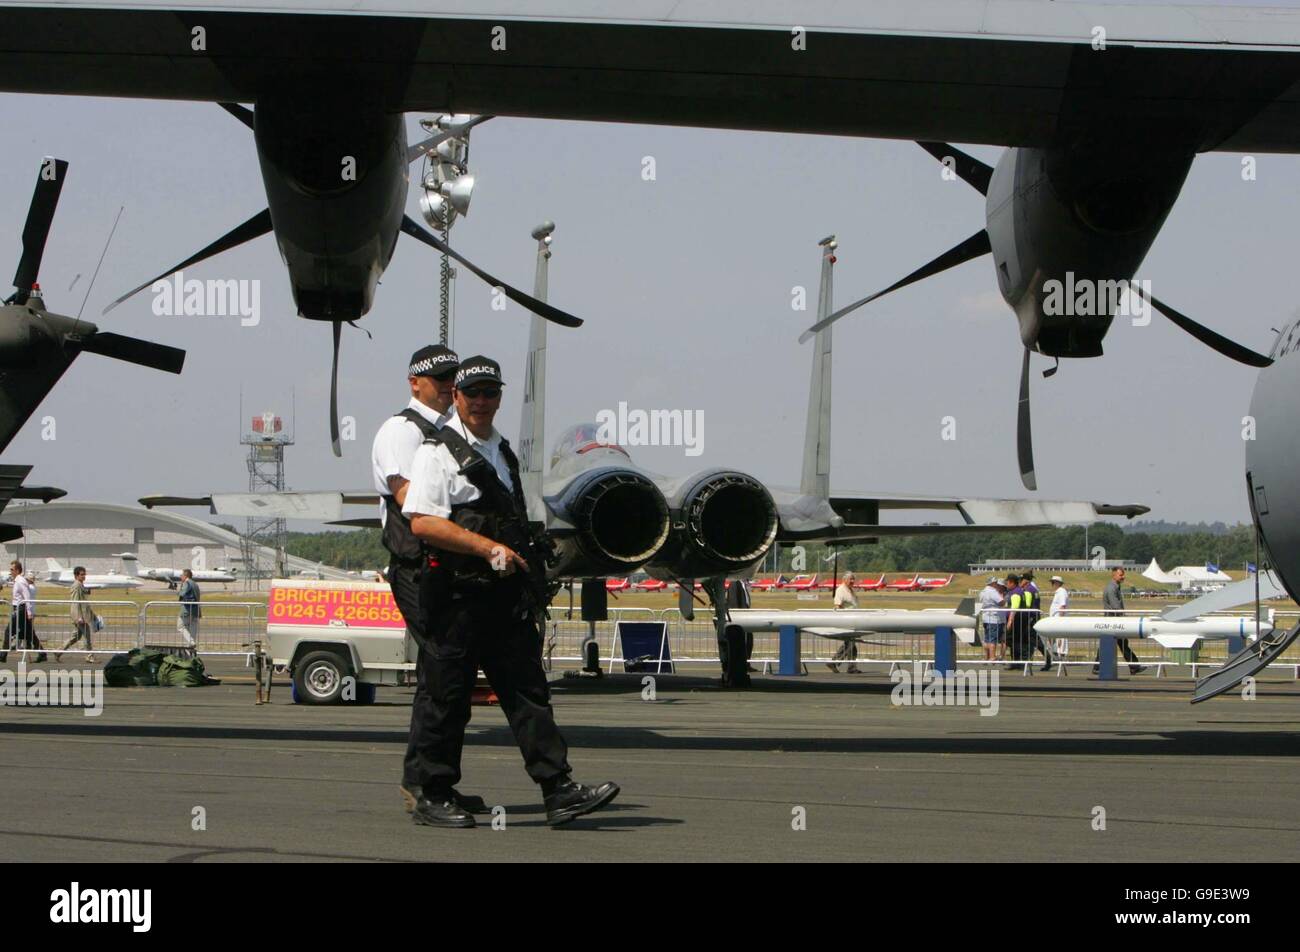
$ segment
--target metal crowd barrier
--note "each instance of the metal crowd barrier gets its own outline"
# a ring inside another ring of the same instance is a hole
[[[25,661],[28,655],[63,654],[81,657],[124,653],[133,648],[154,647],[173,652],[187,647],[179,626],[181,603],[177,601],[153,601],[145,603],[91,599],[84,601],[35,599],[34,634],[41,647],[18,647],[6,636],[8,651]],[[236,602],[211,601],[201,603],[201,615],[195,631],[197,652],[202,655],[252,657],[252,640],[264,637],[266,621],[266,604],[258,602]],[[86,604],[102,621],[102,629],[90,633],[91,644],[87,648],[84,638],[65,650],[63,646],[76,634],[72,613],[73,605]],[[0,600],[7,625],[12,612],[9,600]]]
[[[71,612],[74,601],[37,599],[34,630],[45,654],[58,652],[78,656],[122,653],[132,648],[149,646],[175,652],[186,645],[179,627],[180,603],[176,601],[135,602],[91,599],[86,602],[104,623],[100,631],[92,632],[92,647],[79,642],[63,652],[62,646],[75,635]],[[595,623],[600,665],[610,671],[627,660],[616,627],[618,621],[653,621],[666,623],[665,658],[677,665],[720,665],[719,649],[710,612],[702,610],[689,622],[676,607],[664,608],[611,608],[608,620]],[[802,660],[805,666],[825,664],[884,666],[890,673],[900,665],[932,665],[934,652],[933,637],[927,634],[864,634],[857,640],[858,658],[835,657],[845,642],[804,632]],[[253,657],[252,642],[265,635],[266,605],[261,602],[204,601],[196,632],[197,650],[200,655]],[[1157,678],[1169,667],[1189,667],[1194,679],[1200,669],[1221,667],[1228,657],[1226,640],[1204,640],[1194,659],[1172,657],[1172,651],[1148,639],[1132,639],[1129,643],[1143,666],[1154,668]],[[544,649],[548,662],[582,663],[581,646],[591,630],[590,624],[553,607],[545,632]],[[1096,638],[1054,639],[1065,648],[1051,666],[1059,678],[1071,667],[1094,665]],[[957,663],[970,666],[998,664],[1019,667],[1025,675],[1042,664],[1041,654],[1029,661],[985,661],[982,646],[958,642]],[[766,671],[776,666],[779,658],[779,634],[756,632],[749,663]],[[1292,676],[1300,681],[1300,644],[1288,649],[1271,667],[1292,668]],[[1276,611],[1275,625],[1289,627],[1300,615],[1298,611]],[[8,651],[23,659],[39,650],[11,646]],[[1124,615],[1157,615],[1156,609],[1129,609]],[[8,600],[1,600],[6,622],[10,614]]]

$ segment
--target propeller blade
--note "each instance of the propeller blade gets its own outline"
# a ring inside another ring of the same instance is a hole
[[[408,163],[413,162],[421,157],[426,151],[431,150],[441,143],[449,139],[459,137],[476,125],[493,118],[490,114],[474,117],[452,128],[436,134],[408,147],[407,154]]]
[[[189,266],[266,234],[272,231],[273,227],[269,208],[263,210],[225,234],[192,256],[121,296],[105,308],[102,313],[106,314],[123,302],[158,281]]]
[[[1029,387],[1030,351],[1027,347],[1024,352],[1020,378],[1017,426],[1017,456],[1022,482],[1027,490],[1037,490],[1033,458]]]
[[[1181,329],[1219,353],[1241,363],[1260,368],[1269,366],[1274,362],[1270,358],[1241,345],[1196,322],[1151,296],[1150,303],[1164,316]]]
[[[985,230],[981,230],[959,244],[887,288],[844,307],[806,330],[800,335],[799,342],[804,343],[815,334],[862,306],[901,288],[934,275],[991,252],[989,236]]]
[[[15,303],[25,303],[34,282],[36,283],[45,246],[68,166],[68,161],[47,158],[43,160],[31,201],[22,236],[23,251],[12,282],[16,288]]]
[[[251,130],[254,130],[254,112],[246,107],[236,103],[224,102],[220,102],[216,104]]]
[[[935,158],[942,163],[948,158],[953,158],[953,172],[982,195],[986,195],[994,168],[945,143],[938,142],[918,141],[917,144]]]
[[[132,337],[109,332],[95,332],[75,342],[80,350],[176,374],[181,374],[186,354],[185,350]]]
[[[333,321],[333,353],[331,377],[330,404],[330,426],[332,449],[334,455],[341,458],[340,433],[338,415],[337,393],[338,375],[338,367],[340,344],[342,321]]]
[[[403,215],[401,230],[406,233],[454,259],[492,287],[500,287],[509,299],[542,318],[557,324],[568,327],[577,327],[582,325],[582,320],[524,293],[501,281],[479,268],[425,229],[408,216]]]

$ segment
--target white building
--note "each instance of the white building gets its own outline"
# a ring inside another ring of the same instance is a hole
[[[87,502],[58,501],[46,504],[11,503],[4,511],[4,522],[24,526],[24,536],[0,545],[3,565],[16,558],[43,575],[46,558],[53,558],[69,569],[75,564],[84,565],[91,574],[118,571],[134,572],[129,563],[124,567],[116,554],[126,551],[137,555],[140,566],[181,569],[190,567],[243,569],[239,535],[190,516],[132,506]],[[290,555],[288,561],[291,572],[319,573],[324,578],[355,579],[345,571]],[[274,555],[268,551],[264,562],[274,564]]]

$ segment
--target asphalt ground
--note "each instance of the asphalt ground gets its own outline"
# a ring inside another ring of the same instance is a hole
[[[560,829],[546,828],[542,806],[498,707],[476,707],[467,740],[461,789],[504,807],[504,829],[436,830],[412,825],[397,792],[412,690],[383,688],[372,706],[309,707],[291,704],[287,687],[277,682],[271,705],[257,706],[246,668],[213,663],[224,683],[216,687],[108,689],[102,715],[88,718],[79,708],[0,708],[0,796],[9,807],[0,823],[0,855],[11,861],[147,861],[151,862],[536,860],[731,861],[1199,861],[1292,860],[1300,846],[1296,760],[1300,752],[1300,685],[1287,679],[1261,681],[1253,701],[1234,694],[1192,707],[1190,679],[1138,677],[1112,685],[1090,680],[1078,669],[1067,677],[1001,675],[996,716],[981,716],[978,707],[897,706],[884,672],[857,676],[822,673],[795,679],[756,675],[750,691],[726,691],[702,675],[658,677],[651,702],[638,674],[555,685],[555,706],[578,780],[617,780],[623,791],[612,807]],[[206,829],[193,829],[200,806]]]

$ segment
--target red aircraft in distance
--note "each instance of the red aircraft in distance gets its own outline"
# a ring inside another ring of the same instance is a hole
[[[805,592],[814,590],[816,586],[817,575],[808,576],[806,575],[798,575],[784,587],[790,590]]]
[[[628,578],[617,579],[608,577],[605,581],[605,587],[607,592],[612,593],[627,591],[631,588],[631,584]]]
[[[643,592],[658,592],[667,590],[668,586],[667,582],[659,579],[647,578],[635,584],[635,588]]]
[[[919,577],[917,581],[919,590],[937,590],[945,587],[950,584],[954,576],[950,574],[948,577]]]
[[[859,581],[854,585],[857,589],[869,591],[876,591],[885,587],[885,577],[883,573],[876,579],[872,580],[864,579]]]
[[[751,582],[751,589],[757,591],[770,591],[783,588],[788,583],[784,576],[779,576],[775,578],[760,578],[756,579]]]
[[[888,590],[892,591],[907,592],[920,590],[919,576],[913,575],[912,577],[896,579],[886,583],[883,587]]]

